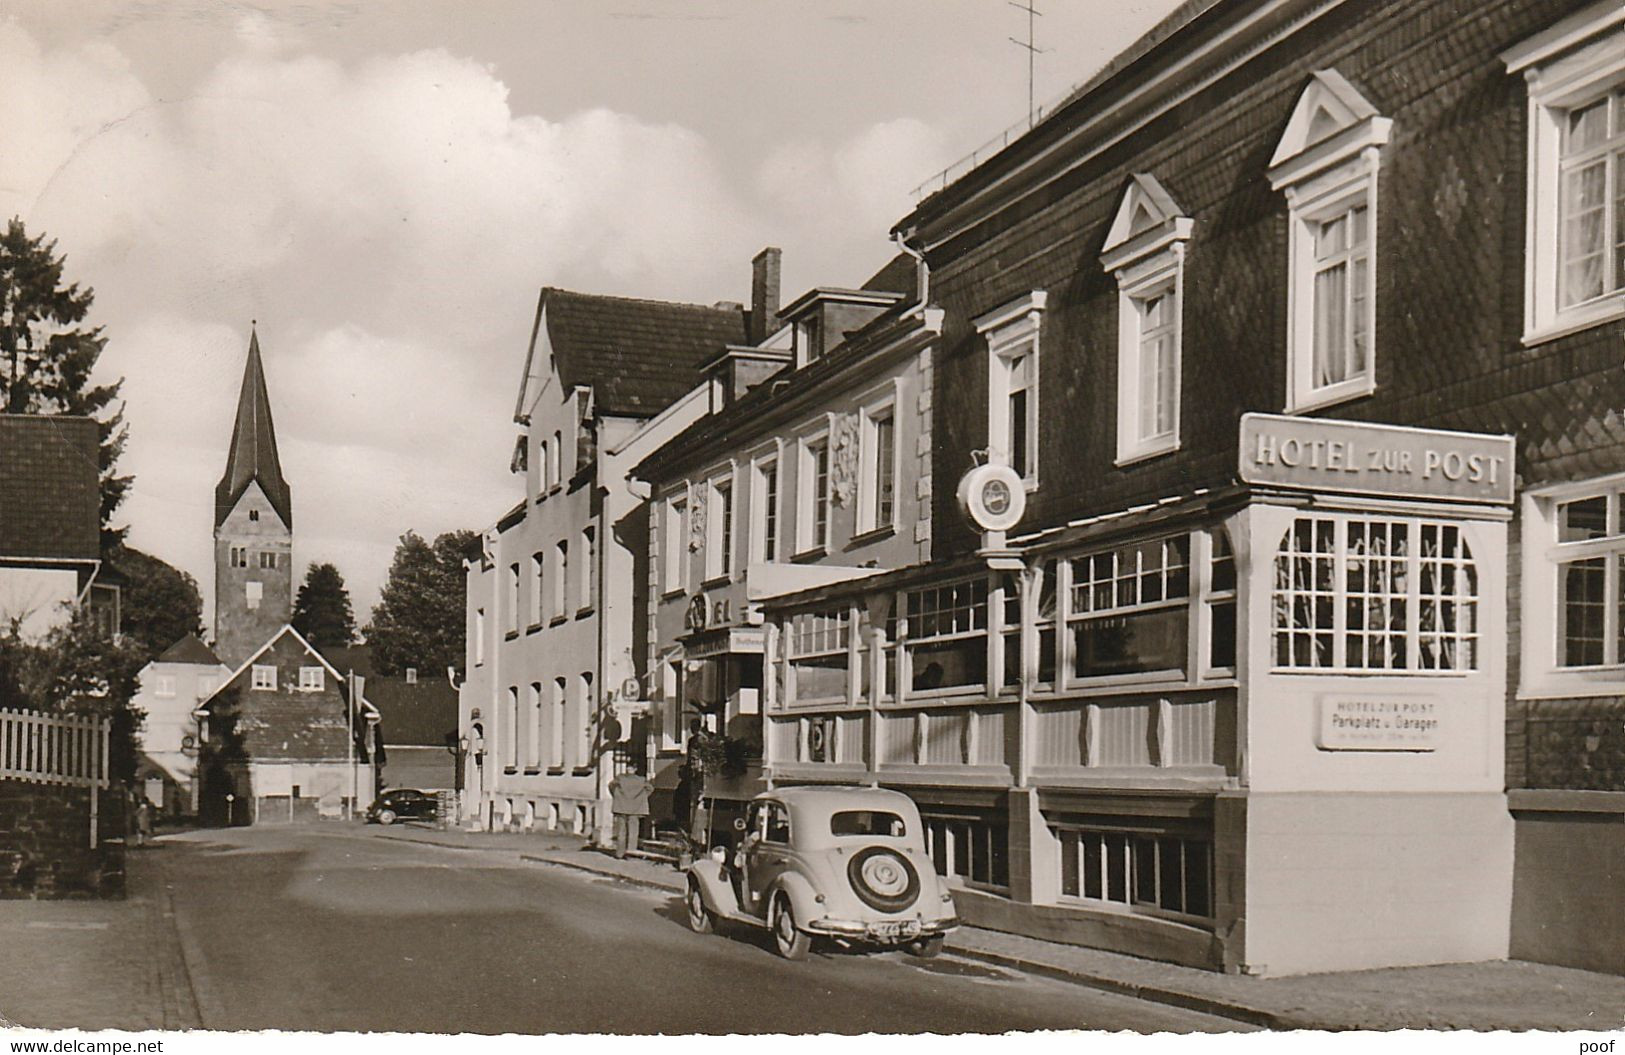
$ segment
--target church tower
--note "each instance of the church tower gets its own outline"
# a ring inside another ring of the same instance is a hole
[[[292,617],[293,587],[291,491],[281,472],[258,338],[253,331],[225,471],[215,491],[215,588],[214,649],[224,662],[234,668],[245,661]]]

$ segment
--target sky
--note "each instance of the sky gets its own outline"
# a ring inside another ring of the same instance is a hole
[[[508,474],[514,397],[539,287],[694,302],[749,301],[749,259],[766,244],[783,247],[785,300],[815,285],[857,285],[890,258],[889,227],[912,208],[914,187],[1027,116],[1026,14],[1005,0],[398,0],[238,3],[224,0],[0,0],[0,213],[56,240],[71,280],[96,290],[91,318],[108,336],[98,378],[122,378],[129,443],[120,465],[136,482],[119,515],[131,542],[195,576],[212,623],[212,493],[223,467],[252,320],[257,320],[285,476],[293,489],[297,579],[310,562],[332,561],[347,580],[360,624],[375,603],[399,535],[486,527],[522,494],[522,478]],[[1035,98],[1058,99],[1175,6],[1175,0],[1037,0]]]

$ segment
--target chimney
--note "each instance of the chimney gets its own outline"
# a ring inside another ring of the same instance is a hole
[[[751,305],[749,319],[749,339],[752,344],[759,344],[779,326],[781,251],[778,247],[765,247],[752,261]]]

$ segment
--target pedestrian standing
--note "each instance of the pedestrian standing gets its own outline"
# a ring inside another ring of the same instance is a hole
[[[151,805],[145,794],[140,794],[137,799],[135,811],[136,847],[144,847],[151,837],[152,825],[152,810]]]
[[[649,815],[649,800],[653,789],[649,781],[637,771],[629,771],[613,777],[609,786],[614,824],[614,857],[624,859],[630,850],[636,847],[640,836],[643,818]]]

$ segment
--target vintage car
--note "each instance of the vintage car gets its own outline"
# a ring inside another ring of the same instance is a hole
[[[925,849],[922,823],[913,801],[901,793],[882,789],[851,787],[794,787],[762,793],[750,802],[741,824],[744,838],[732,855],[719,846],[688,869],[687,906],[691,927],[699,933],[709,933],[720,919],[770,929],[780,955],[795,961],[806,956],[814,935],[871,946],[899,947],[920,956],[934,956],[941,950],[946,933],[959,924],[950,894],[936,874]]]

